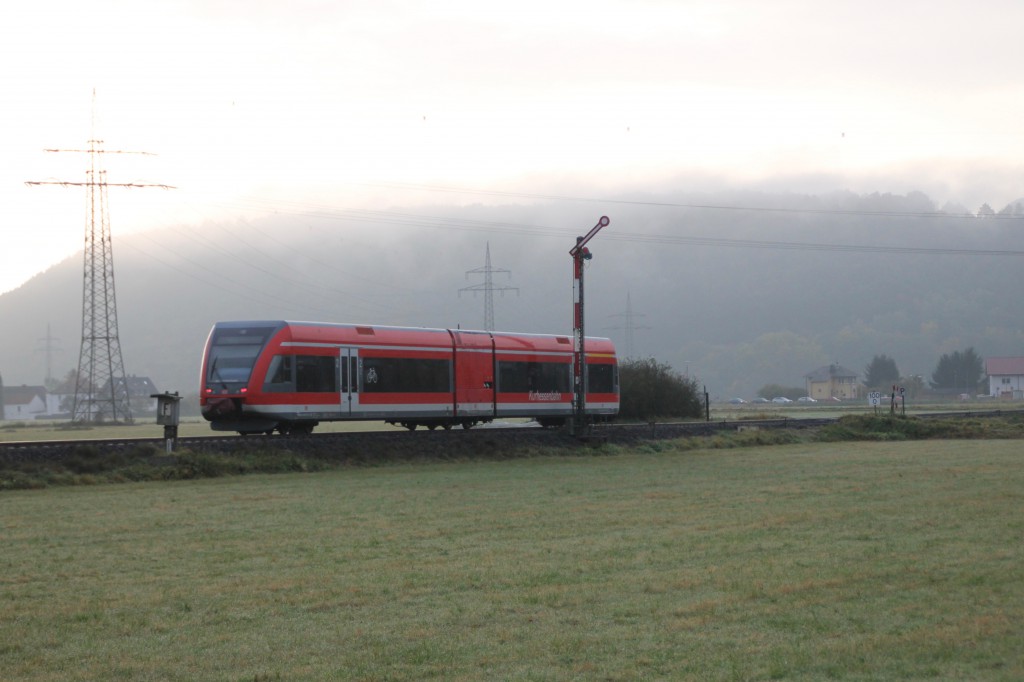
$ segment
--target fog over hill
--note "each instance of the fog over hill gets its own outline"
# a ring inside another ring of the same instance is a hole
[[[509,331],[570,333],[573,275],[568,249],[605,214],[612,222],[589,245],[595,255],[586,270],[587,333],[611,337],[625,355],[627,293],[633,305],[633,356],[656,358],[699,377],[714,397],[751,396],[763,384],[803,385],[803,374],[833,361],[860,372],[876,353],[894,357],[903,375],[930,375],[941,353],[972,346],[983,356],[1024,354],[1024,301],[1018,293],[1024,261],[1024,218],[942,216],[924,194],[896,195],[718,193],[705,195],[628,196],[602,202],[509,197],[508,205],[424,205],[377,211],[296,210],[237,222],[197,225],[119,237],[114,244],[120,336],[127,373],[150,376],[160,389],[195,394],[201,348],[214,321],[229,319],[299,319],[416,326],[481,328],[484,298],[458,289],[483,283],[483,276],[464,274],[483,265],[488,242],[492,267],[512,271],[494,274],[494,285],[519,288],[494,296],[496,327]],[[53,353],[53,374],[59,378],[77,365],[81,328],[81,254],[58,264],[0,298],[0,372],[6,385],[42,383],[47,368],[43,340],[49,326],[59,351]]]

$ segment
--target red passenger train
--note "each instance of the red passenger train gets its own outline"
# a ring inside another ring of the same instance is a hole
[[[200,401],[202,413],[214,430],[248,433],[309,433],[321,421],[350,420],[381,420],[411,429],[461,426],[465,428],[497,418],[530,417],[545,426],[559,426],[572,416],[573,384],[573,348],[570,336],[283,321],[218,322],[210,333],[203,356]],[[619,406],[618,369],[614,346],[607,338],[586,338],[586,414],[591,418],[606,418],[617,414]]]

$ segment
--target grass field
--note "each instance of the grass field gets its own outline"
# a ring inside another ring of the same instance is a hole
[[[0,498],[0,676],[7,680],[623,680],[904,679],[1015,680],[1024,678],[1024,455],[1020,440],[808,444],[720,451],[682,450],[662,442],[631,450],[605,447],[585,456],[358,468],[330,472],[3,492]]]

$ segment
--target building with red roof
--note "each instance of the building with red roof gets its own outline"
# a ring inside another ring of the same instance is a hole
[[[1024,399],[1024,357],[994,357],[985,359],[985,367],[989,382],[989,394],[994,397],[1006,399]]]

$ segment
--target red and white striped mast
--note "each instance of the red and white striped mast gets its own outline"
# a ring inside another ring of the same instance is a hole
[[[584,261],[592,258],[591,252],[585,245],[604,227],[610,223],[608,216],[602,216],[594,227],[585,236],[577,237],[576,244],[569,252],[573,259],[574,277],[573,289],[574,307],[574,325],[573,329],[574,339],[574,369],[573,374],[574,388],[572,433],[577,433],[586,427],[585,408],[585,400],[587,385],[586,377],[584,311]]]

